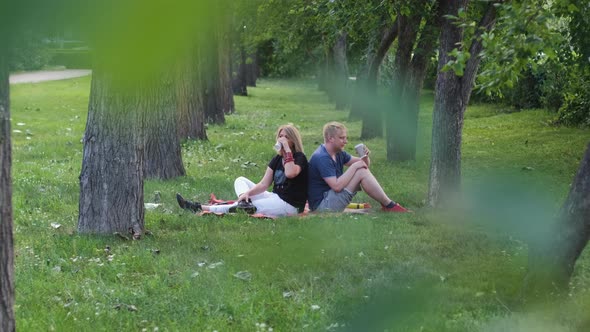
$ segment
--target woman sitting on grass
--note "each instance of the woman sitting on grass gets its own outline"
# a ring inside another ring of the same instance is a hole
[[[276,156],[272,158],[261,181],[256,184],[244,177],[240,177],[235,180],[234,186],[238,201],[232,204],[206,205],[185,200],[180,194],[176,195],[179,207],[197,212],[202,211],[208,211],[218,213],[232,212],[238,209],[242,209],[249,213],[256,212],[268,216],[276,217],[296,214],[303,211],[307,200],[308,172],[308,162],[303,150],[302,140],[299,131],[291,124],[279,126],[276,135],[277,145],[274,147],[278,150]],[[274,183],[272,192],[268,192],[267,188]]]

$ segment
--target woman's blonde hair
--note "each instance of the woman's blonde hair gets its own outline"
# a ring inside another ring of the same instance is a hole
[[[285,125],[281,125],[278,129],[276,133],[276,139],[278,140],[280,132],[284,130],[285,136],[286,134],[287,139],[293,143],[293,152],[304,152],[301,136],[297,128],[292,124],[287,124]]]
[[[338,133],[340,131],[346,131],[346,127],[341,123],[333,121],[333,122],[326,123],[323,128],[324,141],[326,142],[328,141],[330,137],[335,137]]]

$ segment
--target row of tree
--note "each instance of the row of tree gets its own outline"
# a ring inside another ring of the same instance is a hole
[[[577,63],[573,71],[584,68],[582,73],[587,72],[589,58],[587,14],[590,10],[588,3],[576,0],[497,1],[441,0],[406,1],[402,0],[346,1],[278,1],[269,2],[259,1],[257,15],[250,16],[256,32],[250,35],[250,47],[256,49],[262,44],[262,53],[268,53],[268,45],[273,44],[273,57],[266,56],[261,58],[282,59],[281,64],[259,64],[264,68],[297,73],[306,65],[317,71],[319,88],[327,93],[337,110],[350,106],[350,118],[362,120],[361,139],[383,136],[384,130],[387,144],[387,158],[391,161],[415,160],[420,94],[431,64],[435,66],[433,79],[435,92],[433,119],[430,177],[427,204],[433,207],[442,206],[461,189],[461,146],[464,115],[473,91],[497,97],[510,90],[532,68],[560,61],[565,57]],[[545,243],[531,246],[530,276],[545,275],[537,280],[543,285],[546,281],[564,288],[572,273],[575,262],[590,238],[590,189],[587,184],[589,161],[588,151],[582,160],[578,174],[560,214],[555,230]],[[573,83],[577,90],[570,93],[561,91],[561,101],[577,108],[574,113],[567,111],[570,118],[582,113],[590,119],[583,88],[590,85]],[[385,82],[388,90],[386,97],[378,92],[379,69],[387,57],[392,58],[393,70]],[[356,68],[356,80],[354,86],[349,79],[352,67]]]
[[[549,52],[562,42],[559,23],[566,12],[556,10],[551,4],[563,6],[569,1],[448,1],[426,0],[414,1],[396,0],[340,1],[260,1],[256,13],[252,14],[251,6],[241,12],[249,14],[252,28],[248,41],[253,50],[273,40],[275,58],[282,57],[285,62],[300,64],[301,58],[313,61],[318,72],[319,88],[327,93],[338,110],[350,105],[350,118],[362,120],[361,140],[385,135],[387,146],[387,159],[391,161],[415,160],[420,96],[430,66],[436,68],[432,78],[436,91],[433,123],[432,156],[428,204],[435,207],[445,204],[444,199],[459,191],[461,180],[461,141],[464,114],[474,88],[490,93],[497,92],[518,80],[518,74],[538,57],[555,58],[556,52]],[[389,91],[384,95],[378,92],[379,69],[387,57],[392,58],[393,70],[386,83]],[[351,66],[356,68],[356,80],[354,85],[350,82]]]
[[[248,76],[244,47],[239,47],[242,29],[234,28],[238,19],[234,16],[230,1],[208,2],[179,1],[165,4],[158,1],[97,2],[88,7],[63,0],[47,4],[41,1],[1,8],[0,33],[0,103],[0,331],[14,331],[14,270],[12,233],[10,111],[8,76],[10,61],[16,39],[24,31],[29,31],[34,21],[37,34],[45,28],[79,29],[92,49],[94,59],[81,171],[78,228],[79,233],[124,234],[138,238],[144,233],[144,200],[143,183],[146,178],[169,179],[186,174],[181,157],[180,141],[190,139],[207,139],[206,123],[225,123],[225,115],[235,112],[233,94],[247,95],[247,77],[254,84],[256,77],[254,71]],[[14,14],[10,19],[6,13]]]

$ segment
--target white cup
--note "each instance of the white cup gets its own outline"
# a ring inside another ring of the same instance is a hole
[[[282,146],[282,144],[281,143],[277,141],[273,147],[274,147],[274,148],[277,152],[281,150]]]
[[[361,158],[365,156],[365,145],[363,143],[359,143],[361,144],[358,144],[354,147],[356,152],[359,158],[360,156]]]

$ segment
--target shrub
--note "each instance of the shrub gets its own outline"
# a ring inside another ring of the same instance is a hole
[[[71,69],[82,69],[91,68],[91,55],[89,49],[51,49],[52,59],[51,63],[55,65],[61,65]]]
[[[590,70],[588,69],[582,72],[575,70],[570,71],[569,87],[564,94],[564,100],[563,104],[559,109],[555,123],[570,126],[590,126]]]
[[[24,32],[15,39],[14,45],[11,49],[9,67],[11,71],[37,70],[41,69],[48,64],[51,59],[51,55],[47,46],[43,41],[42,38],[30,31],[28,32]]]
[[[555,112],[557,112],[563,103],[564,97],[564,92],[569,83],[568,82],[568,66],[567,62],[550,61],[543,66],[543,73],[541,77],[541,81],[539,86],[540,90],[540,98],[541,106]]]
[[[519,109],[539,108],[541,105],[541,89],[540,89],[543,73],[535,72],[529,67],[522,73],[521,77],[513,87],[505,92],[506,96],[506,100],[509,105]]]
[[[316,68],[312,58],[317,57],[322,57],[318,50],[312,50],[314,57],[300,49],[293,49],[286,47],[278,39],[270,39],[260,42],[257,46],[257,59],[262,77],[293,77],[304,76],[307,74],[314,73]]]

